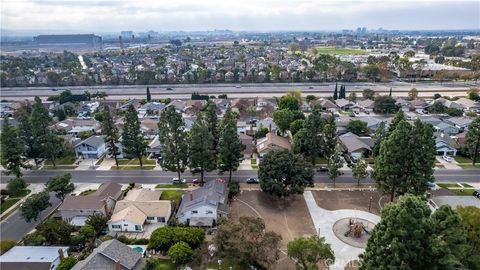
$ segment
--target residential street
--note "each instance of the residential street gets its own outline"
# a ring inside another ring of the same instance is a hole
[[[174,172],[146,170],[139,170],[119,171],[115,170],[107,171],[98,171],[92,170],[84,171],[62,170],[44,170],[40,171],[30,171],[25,173],[23,178],[30,183],[45,183],[50,177],[63,174],[68,172],[72,174],[72,181],[79,183],[100,183],[112,181],[119,183],[128,183],[132,182],[145,184],[166,183],[171,182],[172,178],[178,176]],[[480,182],[480,169],[439,169],[435,171],[435,179],[439,182]],[[240,170],[235,172],[233,178],[243,183],[248,178],[257,176],[257,170]],[[344,174],[337,179],[337,183],[356,183],[356,179],[353,178],[351,171],[345,171]],[[320,173],[316,172],[314,180],[318,183],[327,183],[331,182],[326,172]],[[221,175],[216,172],[205,173],[206,179],[219,178],[229,177],[227,173]],[[194,176],[189,172],[186,172],[181,175],[188,180],[199,177],[198,175]],[[2,175],[3,182],[10,178]],[[373,181],[369,179],[363,182]]]
[[[0,223],[0,235],[2,240],[13,240],[18,241],[25,235],[35,228],[40,222],[40,219],[35,222],[27,223],[21,215],[20,211],[17,210]],[[50,193],[50,202],[52,205],[41,213],[41,218],[44,219],[54,211],[60,204],[60,200],[55,197],[54,193]]]

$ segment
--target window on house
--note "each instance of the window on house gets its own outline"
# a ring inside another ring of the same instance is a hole
[[[155,217],[147,217],[147,220],[155,220]]]
[[[122,227],[119,225],[112,225],[112,228],[115,229],[119,229]]]
[[[157,222],[165,223],[165,217],[157,217]]]
[[[140,225],[135,225],[135,230],[137,231],[141,231],[142,230],[142,226]]]
[[[208,211],[207,209],[206,214],[213,214],[213,211],[209,210]]]
[[[197,214],[199,212],[195,210],[194,211],[193,209],[192,214]]]
[[[123,226],[128,226],[128,224],[123,224]]]

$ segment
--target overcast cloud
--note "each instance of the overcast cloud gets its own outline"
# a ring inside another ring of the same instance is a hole
[[[398,1],[394,0],[374,1],[361,0],[355,1],[340,0],[334,1],[312,0],[161,0],[153,1],[137,0],[1,0],[1,28],[11,30],[48,30],[60,32],[105,32],[125,30],[141,31],[150,30],[160,31],[229,29],[234,30],[256,30],[260,31],[279,30],[327,30],[352,29],[362,25],[368,28],[406,29],[480,29],[480,0],[466,1],[421,1]]]

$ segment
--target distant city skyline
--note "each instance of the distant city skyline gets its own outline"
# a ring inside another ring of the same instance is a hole
[[[315,0],[256,0],[228,1],[206,0],[201,1],[193,0],[162,1],[152,2],[145,0],[102,0],[98,1],[86,0],[81,1],[69,0],[3,0],[1,12],[1,28],[4,33],[16,32],[26,34],[47,33],[96,33],[119,32],[123,30],[142,32],[150,30],[159,31],[201,31],[217,29],[228,29],[236,31],[311,31],[353,29],[359,27],[410,30],[449,29],[480,29],[480,1],[421,1],[400,1],[392,0],[376,1],[360,0],[356,1],[348,0],[327,1]]]

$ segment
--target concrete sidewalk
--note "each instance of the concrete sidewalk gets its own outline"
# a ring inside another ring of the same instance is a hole
[[[364,252],[364,249],[351,246],[343,242],[335,236],[333,229],[335,222],[344,218],[361,218],[367,220],[376,224],[380,221],[380,217],[374,214],[363,211],[347,209],[331,211],[319,207],[316,202],[311,191],[305,191],[304,197],[313,222],[317,232],[321,237],[325,237],[326,242],[330,244],[335,256],[335,264],[330,266],[330,269],[344,269],[345,265],[351,261],[357,259],[360,254]]]

